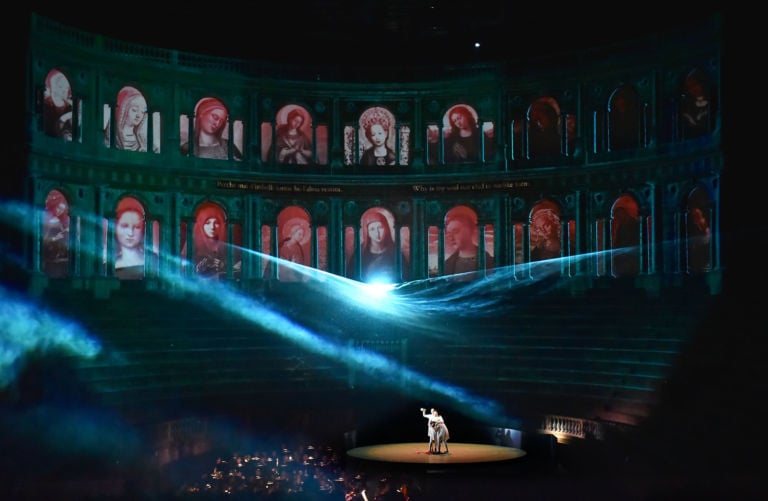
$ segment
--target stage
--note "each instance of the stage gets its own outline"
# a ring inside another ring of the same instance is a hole
[[[401,443],[383,444],[359,447],[348,450],[347,455],[359,459],[392,463],[431,464],[438,465],[480,463],[493,463],[511,460],[525,456],[526,452],[522,449],[492,445],[464,443],[449,443],[449,453],[434,454],[428,452],[428,442],[411,442],[409,443]]]

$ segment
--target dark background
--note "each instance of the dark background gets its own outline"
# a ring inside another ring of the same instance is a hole
[[[609,42],[628,40],[652,33],[685,32],[686,27],[711,16],[712,10],[697,8],[688,11],[677,9],[667,11],[641,4],[604,9],[536,3],[529,5],[501,0],[386,0],[301,0],[266,2],[150,2],[145,1],[95,4],[79,8],[75,2],[54,3],[31,0],[29,10],[84,30],[146,45],[220,56],[252,58],[257,60],[289,63],[388,64],[443,62],[476,62],[503,59],[515,59],[604,45]],[[478,50],[473,45],[477,40],[482,44]]]

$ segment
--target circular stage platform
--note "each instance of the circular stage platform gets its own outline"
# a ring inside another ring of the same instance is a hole
[[[524,450],[516,448],[491,445],[463,443],[449,443],[449,453],[434,454],[428,452],[428,444],[424,442],[414,442],[373,445],[354,448],[347,451],[347,455],[355,458],[376,461],[398,463],[427,464],[456,464],[500,462],[519,458],[527,454]]]

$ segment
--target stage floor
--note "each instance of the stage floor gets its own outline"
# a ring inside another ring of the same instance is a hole
[[[449,453],[435,454],[428,453],[428,444],[424,442],[412,442],[374,445],[354,448],[347,451],[347,455],[356,458],[376,461],[400,463],[427,464],[448,464],[487,463],[511,460],[527,455],[524,450],[516,448],[491,445],[464,443],[449,443]]]

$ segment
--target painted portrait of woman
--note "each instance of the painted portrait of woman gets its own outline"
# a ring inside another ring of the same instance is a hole
[[[296,105],[289,105],[278,111],[278,124],[276,130],[276,139],[275,143],[276,159],[277,163],[292,165],[307,165],[313,162],[313,146],[311,134],[311,119],[306,110]]]
[[[134,151],[147,152],[147,102],[142,93],[134,87],[126,86],[119,91],[117,99],[116,114],[115,147],[119,149]]]
[[[351,278],[357,278],[362,282],[401,283],[402,276],[397,261],[397,255],[398,251],[394,234],[394,218],[388,210],[380,207],[375,207],[366,211],[361,218],[360,237],[360,269],[358,270],[354,251],[350,254],[347,265],[347,275]],[[407,270],[409,266],[406,257],[402,256],[402,269]]]
[[[45,86],[43,100],[43,124],[44,132],[49,136],[62,138],[67,141],[73,141],[73,101],[71,85],[64,73],[57,69],[52,69],[47,75],[45,82]]]
[[[287,263],[291,263],[306,266],[310,265],[310,249],[311,233],[308,216],[298,207],[287,208],[283,215],[288,217],[278,218],[278,225],[280,236],[278,248],[278,256],[281,260],[278,267],[278,280],[289,282],[305,281],[309,278],[307,274]]]
[[[360,158],[360,165],[369,166],[385,166],[396,165],[397,161],[394,136],[392,132],[394,128],[394,115],[384,107],[374,107],[366,110],[360,115],[360,143],[362,150]]]
[[[226,220],[224,210],[217,204],[208,202],[202,205],[196,213],[192,236],[193,241],[191,257],[185,244],[182,249],[182,256],[190,260],[195,274],[204,278],[221,279],[227,276],[227,257]],[[235,265],[239,270],[239,262],[236,261]]]
[[[181,128],[181,135],[182,139],[181,152],[185,156],[191,153],[196,157],[214,159],[228,159],[230,146],[229,133],[229,113],[227,108],[221,100],[213,97],[207,97],[200,100],[196,106],[193,127],[193,141],[183,140],[189,134],[182,121]],[[243,156],[241,151],[236,144],[232,144],[232,155],[235,160],[242,160]]]
[[[143,279],[145,271],[145,220],[144,209],[139,201],[131,197],[126,197],[119,202],[116,210],[115,231],[116,242],[114,271],[116,277],[122,280],[130,280]]]

